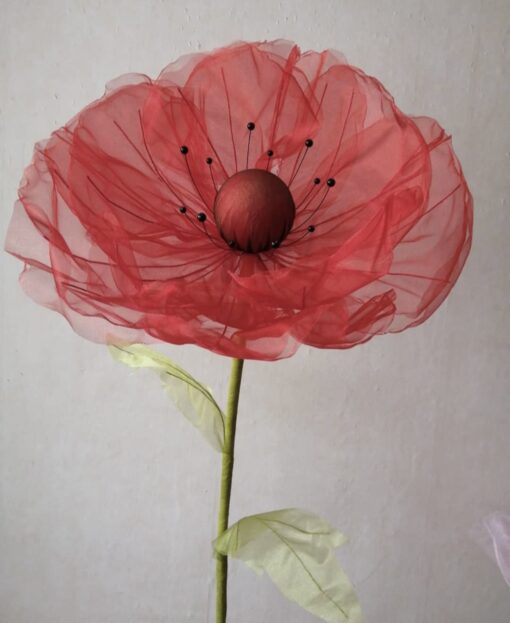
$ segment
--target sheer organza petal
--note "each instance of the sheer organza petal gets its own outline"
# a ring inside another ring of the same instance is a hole
[[[187,102],[197,109],[196,122],[208,135],[214,154],[218,154],[225,173],[229,176],[242,169],[253,167],[266,168],[276,162],[286,161],[300,150],[305,140],[316,131],[318,125],[315,112],[316,106],[313,93],[305,93],[293,74],[294,68],[300,54],[298,46],[280,40],[271,46],[241,43],[216,51],[209,55],[202,57],[180,90]],[[256,125],[251,133],[246,126],[250,121]],[[267,157],[267,150],[273,150],[272,159]]]
[[[330,332],[328,343],[322,343],[324,332],[331,322],[330,313],[316,325],[307,343],[317,346],[340,348],[352,346],[379,333],[396,332],[421,323],[428,318],[446,297],[459,276],[470,249],[472,228],[472,199],[460,166],[451,146],[451,139],[434,120],[423,117],[414,119],[427,145],[431,169],[431,181],[426,205],[422,215],[410,229],[406,228],[405,233],[393,249],[391,265],[385,273],[356,292],[355,298],[360,308],[372,301],[383,300],[386,295],[391,295],[392,305],[387,307],[386,323],[369,322],[364,330],[364,340],[356,329],[354,336],[351,328],[345,332],[338,331],[336,340]],[[350,314],[356,313],[355,305]]]
[[[128,74],[110,82],[103,97],[92,103],[35,148],[32,163],[25,169],[5,248],[26,263],[20,282],[34,300],[63,314],[78,333],[97,341],[163,341],[177,344],[192,343],[227,356],[271,360],[291,356],[302,343],[324,348],[349,348],[382,333],[401,330],[424,321],[444,300],[460,273],[471,246],[472,198],[447,133],[431,118],[405,116],[378,80],[349,65],[337,51],[302,53],[292,41],[254,42],[241,42],[207,53],[188,55],[167,66],[154,81],[142,74]],[[293,229],[279,247],[259,254],[242,253],[226,245],[213,222],[216,191],[231,174],[248,167],[262,168],[280,176],[289,186],[297,208]]]

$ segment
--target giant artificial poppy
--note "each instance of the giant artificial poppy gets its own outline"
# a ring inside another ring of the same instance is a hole
[[[350,65],[335,51],[301,53],[296,44],[280,41],[236,44],[209,53],[189,55],[166,67],[155,80],[133,73],[109,83],[105,95],[85,108],[47,140],[36,144],[32,163],[26,169],[7,239],[7,250],[25,262],[21,283],[31,298],[63,314],[77,332],[98,342],[119,339],[142,342],[155,339],[176,344],[191,343],[231,357],[270,360],[291,356],[302,343],[321,348],[348,348],[386,332],[397,332],[425,321],[447,296],[463,266],[471,245],[472,199],[448,134],[431,118],[405,116],[379,81]]]

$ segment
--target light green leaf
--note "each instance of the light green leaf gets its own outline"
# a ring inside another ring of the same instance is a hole
[[[345,542],[345,537],[316,515],[297,509],[284,509],[276,511],[245,517],[233,525],[214,542],[215,549],[218,553],[242,560],[257,573],[266,572],[278,588],[286,597],[320,618],[331,623],[362,623],[361,609],[349,579],[340,567],[332,550]]]
[[[210,389],[199,382],[168,358],[155,351],[141,344],[133,345],[109,345],[109,349],[114,359],[132,368],[149,368],[159,372],[162,382],[167,393],[181,412],[195,427],[199,429],[209,442],[216,450],[221,451],[224,443],[224,414],[213,397]]]

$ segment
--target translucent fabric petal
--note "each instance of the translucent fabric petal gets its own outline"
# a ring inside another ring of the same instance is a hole
[[[444,300],[460,274],[471,245],[472,199],[449,136],[432,118],[405,116],[378,80],[351,66],[336,51],[302,53],[292,41],[240,42],[206,53],[189,55],[167,66],[154,81],[143,74],[128,74],[110,82],[103,97],[91,103],[45,141],[36,144],[32,162],[25,171],[7,237],[6,249],[25,263],[21,283],[32,299],[63,314],[78,333],[97,341],[192,343],[230,357],[270,360],[291,356],[302,343],[322,348],[348,348],[383,333],[398,331],[425,321]],[[214,197],[227,178],[246,168],[259,168],[279,176],[290,189],[296,209],[293,227],[279,246],[253,255],[228,246],[215,224]]]

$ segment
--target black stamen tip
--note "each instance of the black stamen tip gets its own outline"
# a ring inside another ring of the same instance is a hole
[[[187,146],[185,145],[184,145],[180,147],[180,152],[184,155],[186,155],[188,152],[189,151]]]
[[[228,246],[231,248],[235,248],[236,244],[237,243],[233,240],[231,240],[228,242]]]
[[[201,212],[197,214],[197,217],[198,221],[203,222],[206,220],[206,214],[202,212]]]
[[[269,150],[266,152],[268,157],[272,157],[274,153],[273,150],[269,149],[271,150]]]
[[[313,144],[313,140],[309,138],[305,140],[305,146],[308,148],[312,147],[314,143]]]
[[[247,124],[247,128],[250,132],[251,131],[255,129],[255,123],[253,122],[248,122]]]
[[[185,214],[187,210],[188,209],[184,206],[181,206],[179,209],[180,213]]]
[[[276,240],[271,243],[271,247],[274,248],[278,248],[280,245],[280,241]]]
[[[314,180],[314,184],[316,185],[320,184],[320,180],[321,182],[320,178],[316,177]]]
[[[309,233],[313,233],[315,230],[315,226],[313,225],[309,225],[308,228],[307,227]]]
[[[211,157],[207,157],[206,159],[206,163],[209,165],[212,164],[213,160]]]
[[[331,178],[330,177],[327,181],[327,185],[330,187],[331,187],[335,186],[336,182],[335,179]]]

